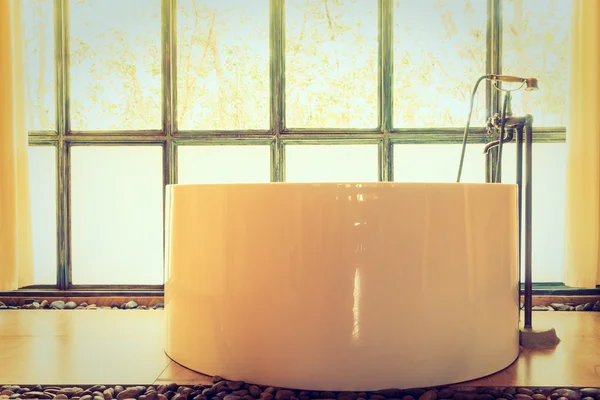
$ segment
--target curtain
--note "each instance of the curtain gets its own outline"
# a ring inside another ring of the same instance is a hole
[[[20,0],[0,0],[0,291],[9,291],[33,284],[33,260],[27,149],[27,132],[25,124],[25,90],[22,55],[22,31]]]
[[[600,282],[600,122],[600,79],[600,1],[592,0],[573,0],[573,11],[571,29],[570,72],[569,80],[570,90],[568,106],[568,118],[566,139],[567,151],[565,227],[563,274],[564,282],[567,286],[593,288]]]

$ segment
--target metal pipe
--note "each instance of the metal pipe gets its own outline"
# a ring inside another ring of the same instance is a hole
[[[475,84],[471,95],[469,111],[465,128],[463,136],[463,140],[459,165],[458,173],[456,182],[460,182],[464,160],[465,153],[468,136],[469,129],[472,115],[474,100],[475,94],[476,96],[477,89],[481,81],[487,78],[485,74],[484,76],[479,77]]]
[[[518,226],[518,293],[520,299],[522,260],[522,201],[522,184],[523,176],[522,178],[523,156],[523,127],[519,125],[516,129],[516,173],[517,195],[517,204]]]
[[[532,329],[532,146],[532,125],[533,117],[527,114],[524,131],[525,147],[525,223],[525,277],[524,300],[525,314],[524,329]]]
[[[501,117],[501,124],[499,138],[498,154],[497,157],[495,175],[495,182],[500,183],[501,181],[501,169],[502,157],[503,143],[505,142],[504,137],[505,129],[506,125],[507,109],[509,105],[511,100],[511,96],[509,92],[507,92],[504,97],[503,106]]]

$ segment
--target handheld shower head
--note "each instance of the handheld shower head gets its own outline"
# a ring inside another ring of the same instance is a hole
[[[486,76],[488,80],[494,81],[520,83],[524,83],[526,86],[524,90],[529,91],[539,90],[537,78],[525,78],[514,76],[506,75],[502,75],[490,74]]]
[[[538,84],[538,80],[535,78],[527,78],[525,81],[526,84],[525,91],[534,91],[539,90]]]

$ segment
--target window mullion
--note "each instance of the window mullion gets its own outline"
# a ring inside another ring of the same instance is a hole
[[[56,160],[57,176],[57,206],[56,213],[57,235],[57,285],[60,290],[68,290],[71,280],[70,245],[70,166],[68,142],[67,136],[69,131],[69,81],[68,10],[68,0],[54,0],[54,29],[55,51],[54,56],[56,88],[55,98],[56,104],[57,156]]]
[[[270,55],[271,126],[271,130],[275,136],[275,140],[272,146],[271,167],[271,181],[276,182],[280,182],[284,180],[285,172],[285,164],[283,152],[283,145],[281,139],[281,134],[284,128],[285,122],[285,72],[284,49],[285,36],[284,33],[284,0],[270,0],[269,7],[270,13],[269,17],[270,31],[269,37]]]
[[[379,173],[381,181],[393,181],[393,150],[390,138],[390,133],[392,129],[393,111],[393,0],[379,0],[379,7],[379,94],[379,102],[380,124],[383,135],[383,142],[380,150]]]

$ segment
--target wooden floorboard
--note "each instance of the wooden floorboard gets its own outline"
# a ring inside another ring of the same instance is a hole
[[[0,384],[84,385],[101,384],[155,384],[175,382],[181,384],[205,384],[211,381],[209,377],[189,370],[171,361],[162,350],[165,340],[164,310],[100,310],[0,310]],[[490,376],[460,384],[467,385],[506,386],[600,386],[600,312],[534,312],[534,328],[554,327],[561,341],[557,348],[545,350],[522,350],[517,361],[504,370]]]

